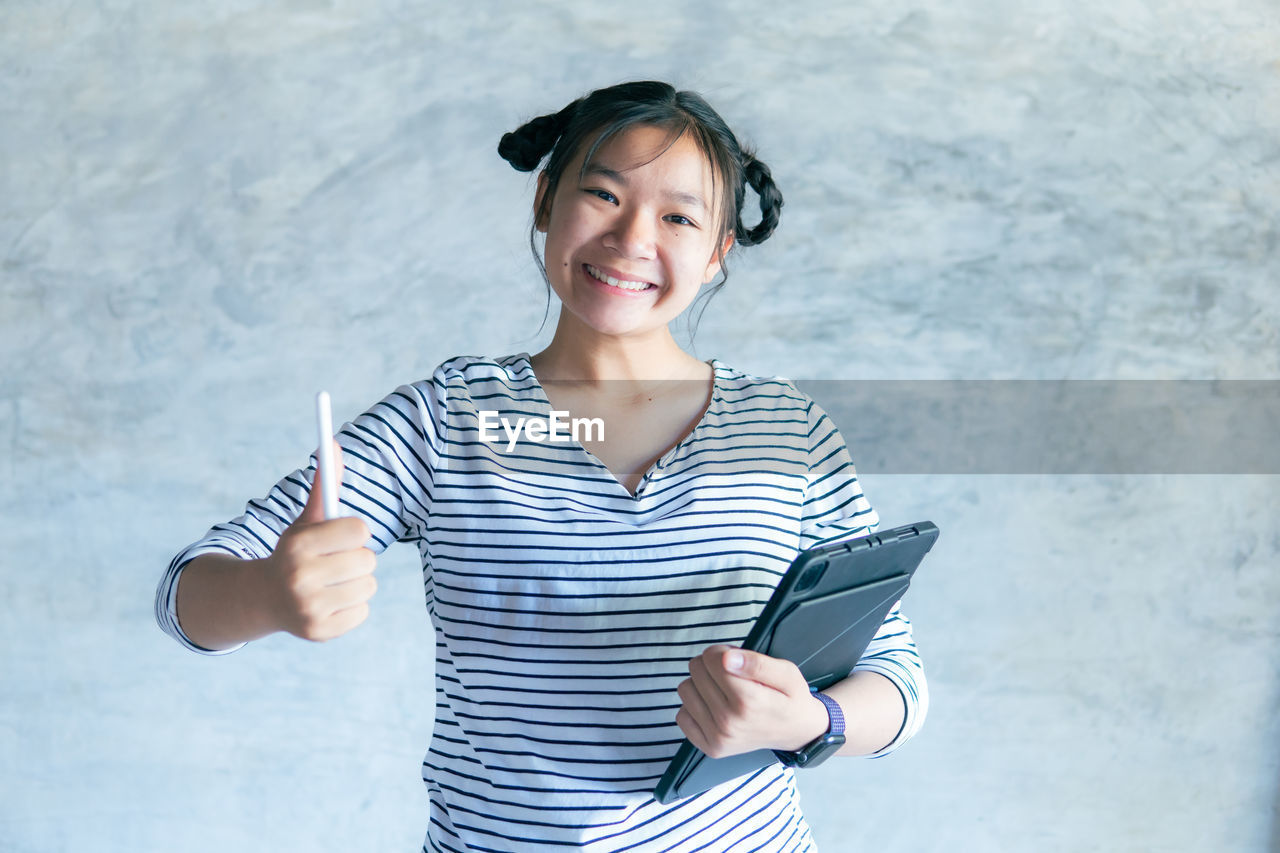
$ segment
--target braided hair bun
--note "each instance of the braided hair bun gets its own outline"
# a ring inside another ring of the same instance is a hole
[[[745,246],[758,245],[771,236],[778,224],[783,203],[783,197],[773,180],[769,168],[750,154],[744,154],[744,179],[758,195],[762,218],[757,225],[749,229],[745,228],[740,215],[737,219],[735,227],[735,237],[738,243]]]
[[[514,131],[504,134],[498,145],[498,154],[519,171],[532,172],[552,150],[563,134],[579,104],[580,100],[570,104],[559,112],[534,118]]]

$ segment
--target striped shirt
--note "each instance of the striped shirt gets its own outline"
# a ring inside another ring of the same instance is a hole
[[[788,381],[748,376],[715,360],[712,400],[694,430],[650,467],[633,495],[579,442],[481,440],[480,414],[549,419],[552,407],[525,353],[502,358],[458,357],[442,363],[430,380],[403,386],[338,431],[344,462],[341,505],[368,523],[375,553],[398,541],[414,543],[422,558],[427,607],[436,637],[435,730],[421,771],[432,805],[425,851],[629,850],[802,851],[815,847],[799,806],[793,770],[777,764],[668,806],[657,804],[651,793],[683,737],[674,721],[689,660],[714,643],[740,644],[795,555],[816,543],[866,535],[878,526],[841,436],[822,409]],[[221,552],[249,559],[265,558],[306,501],[316,465],[283,477],[264,499],[250,501],[243,516],[215,527],[173,559],[157,589],[156,616],[165,631],[193,651],[210,653],[190,642],[176,622],[177,574],[196,555]],[[919,729],[927,707],[926,683],[907,620],[895,604],[857,667],[887,676],[903,693],[908,714],[899,735],[875,757],[890,753]]]

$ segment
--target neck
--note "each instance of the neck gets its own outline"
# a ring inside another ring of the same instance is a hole
[[[531,357],[531,363],[541,381],[563,381],[592,383],[613,380],[661,380],[702,378],[709,370],[708,366],[681,349],[665,326],[645,335],[623,336],[606,335],[590,330],[586,333],[565,316],[566,312],[562,310],[553,339],[546,349]]]

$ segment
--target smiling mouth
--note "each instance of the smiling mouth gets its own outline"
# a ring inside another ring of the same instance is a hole
[[[635,292],[640,292],[657,286],[647,282],[618,279],[605,273],[597,268],[589,264],[583,264],[584,269],[588,275],[597,280],[619,289]]]

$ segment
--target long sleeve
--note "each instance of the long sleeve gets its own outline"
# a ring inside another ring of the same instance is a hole
[[[445,387],[443,366],[430,381],[404,385],[337,431],[336,437],[342,449],[344,469],[340,493],[342,514],[364,518],[372,534],[367,547],[379,554],[395,541],[417,539],[428,515],[433,477],[445,442],[443,406]],[[225,553],[245,560],[269,557],[284,530],[299,516],[314,482],[317,460],[314,452],[306,465],[281,478],[263,498],[249,501],[242,516],[216,525],[171,560],[156,590],[155,613],[160,628],[188,649],[204,654],[228,654],[244,645],[214,652],[194,644],[184,633],[177,619],[176,596],[180,573],[191,560],[203,554]]]
[[[839,431],[820,407],[811,401],[809,408],[809,469],[802,524],[802,547],[808,549],[816,544],[869,535],[879,527],[879,517],[864,495],[849,452]],[[912,635],[911,622],[901,613],[901,601],[895,603],[853,671],[871,670],[890,680],[902,694],[906,710],[903,726],[895,738],[882,749],[868,757],[882,757],[897,749],[919,731],[927,714],[928,692],[923,666]]]

